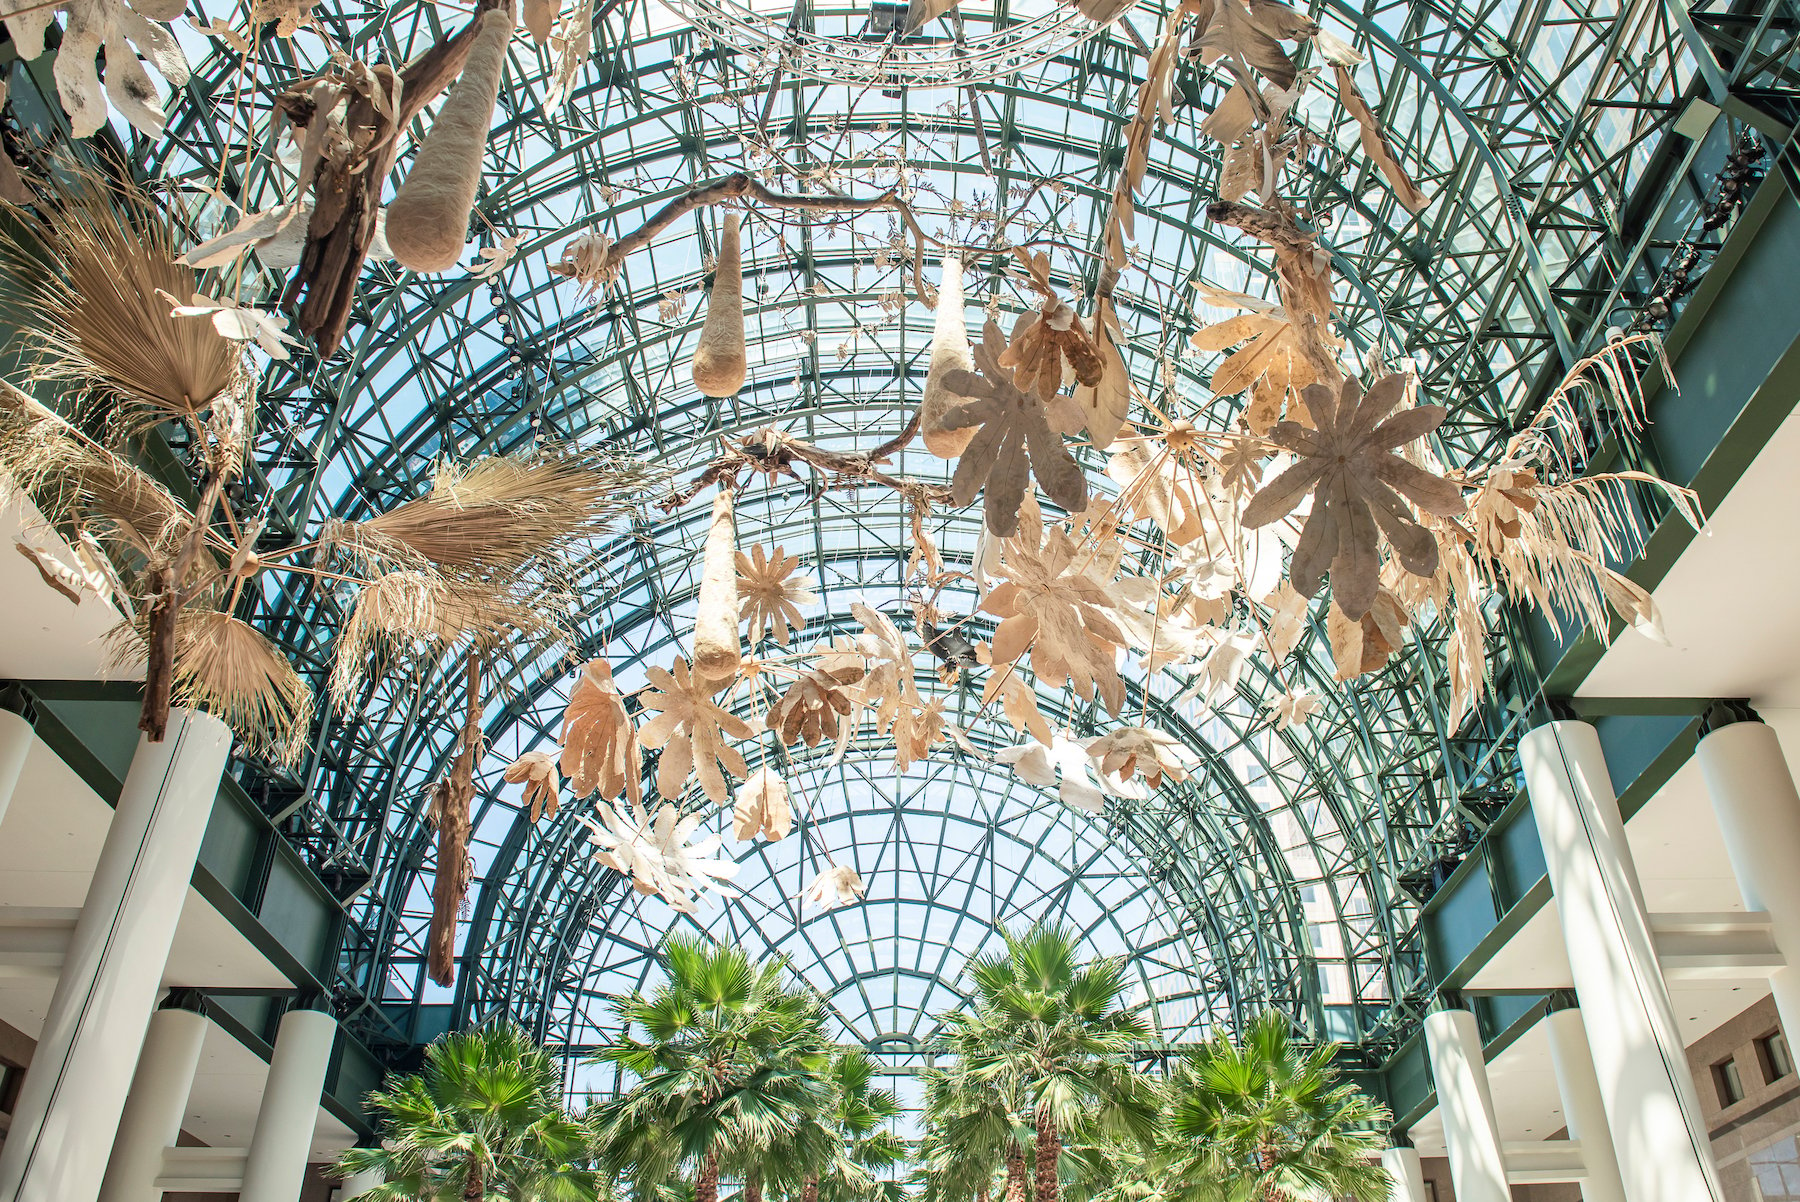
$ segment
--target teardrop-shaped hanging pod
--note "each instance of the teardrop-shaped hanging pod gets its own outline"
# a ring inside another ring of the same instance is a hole
[[[466,246],[468,225],[480,182],[482,164],[513,24],[509,9],[495,9],[484,12],[463,69],[423,140],[410,172],[387,209],[385,231],[389,248],[400,265],[418,272],[444,271],[456,265]]]
[[[716,498],[704,550],[695,632],[693,669],[696,675],[710,683],[721,685],[735,676],[741,663],[736,558],[734,500],[730,487],[721,488]]]
[[[943,261],[929,365],[921,402],[920,426],[926,447],[935,455],[944,459],[954,459],[960,456],[979,428],[973,425],[958,429],[945,429],[942,423],[950,410],[967,402],[966,398],[949,391],[943,383],[944,375],[953,370],[973,370],[965,319],[961,259],[950,256]]]
[[[713,286],[707,300],[707,310],[692,365],[693,380],[704,395],[716,398],[732,397],[743,387],[747,373],[739,228],[738,216],[733,212],[725,217]]]

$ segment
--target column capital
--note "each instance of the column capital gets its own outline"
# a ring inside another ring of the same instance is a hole
[[[1547,1010],[1552,1013],[1572,1009],[1578,1009],[1580,1005],[1578,996],[1573,988],[1564,988],[1551,991],[1547,996]]]
[[[204,994],[196,989],[185,987],[176,987],[171,989],[168,995],[158,1006],[158,1010],[186,1010],[205,1015],[207,1003]]]
[[[1723,727],[1742,722],[1763,723],[1762,717],[1749,703],[1747,699],[1735,698],[1731,699],[1716,699],[1710,702],[1702,716],[1699,734],[1700,739]]]

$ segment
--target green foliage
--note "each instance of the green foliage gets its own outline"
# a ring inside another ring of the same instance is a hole
[[[1170,1083],[1164,1135],[1167,1173],[1174,1202],[1282,1202],[1286,1199],[1324,1197],[1386,1202],[1393,1188],[1387,1172],[1369,1159],[1386,1144],[1380,1133],[1391,1119],[1387,1111],[1350,1083],[1340,1081],[1334,1063],[1336,1044],[1306,1049],[1292,1043],[1288,1019],[1270,1010],[1252,1021],[1239,1042],[1222,1033],[1187,1056]]]
[[[374,1169],[382,1173],[386,1183],[356,1196],[357,1202],[595,1202],[605,1194],[601,1181],[588,1164],[592,1150],[591,1132],[562,1107],[562,1078],[556,1061],[515,1024],[503,1024],[444,1036],[426,1049],[424,1069],[416,1073],[392,1075],[368,1097],[368,1109],[378,1118],[382,1147],[350,1149],[340,1157],[337,1168],[345,1176]]]

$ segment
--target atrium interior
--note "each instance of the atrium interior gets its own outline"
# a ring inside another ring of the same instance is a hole
[[[564,1202],[1060,1202],[1574,1202],[1800,1202],[1800,964],[1800,350],[1800,1],[1749,0],[0,0],[0,534],[16,548],[0,559],[0,1202]],[[533,1126],[411,1097],[494,1053],[544,1117]],[[1232,1101],[1222,1066],[1254,1053],[1285,1066]],[[1303,1064],[1318,1091],[1276,1113]]]

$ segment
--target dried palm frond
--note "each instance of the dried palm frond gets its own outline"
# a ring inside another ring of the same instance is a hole
[[[329,688],[332,698],[345,704],[359,688],[373,653],[400,653],[414,642],[424,642],[437,651],[463,640],[486,634],[506,634],[529,641],[552,639],[564,634],[553,597],[537,593],[517,593],[480,582],[442,577],[428,571],[400,570],[382,574],[368,583],[358,594],[338,634]]]
[[[1648,423],[1645,392],[1634,355],[1648,353],[1666,380],[1674,380],[1659,337],[1652,333],[1637,333],[1610,340],[1605,347],[1573,365],[1530,423],[1511,439],[1501,461],[1538,460],[1566,475],[1578,469],[1587,457],[1582,408],[1598,409],[1603,403],[1613,409],[1626,431],[1637,431]]]
[[[29,353],[36,378],[68,382],[82,400],[117,419],[116,433],[123,436],[172,420],[192,424],[222,396],[235,394],[248,384],[242,349],[207,323],[174,317],[158,291],[185,298],[196,293],[197,272],[176,262],[178,235],[171,216],[140,192],[74,169],[60,195],[34,212],[7,207],[23,234],[0,233],[0,279],[22,303]]]
[[[199,708],[216,716],[234,731],[246,751],[292,767],[304,751],[313,713],[313,696],[284,654],[251,625],[221,612],[184,608],[177,617],[175,639],[173,701],[177,705]],[[107,635],[114,666],[124,668],[136,663],[143,656],[145,619],[119,624]]]
[[[439,465],[430,491],[366,522],[329,521],[321,540],[372,571],[430,566],[461,575],[515,575],[535,559],[596,535],[636,508],[639,499],[653,491],[661,474],[644,465],[592,449],[524,456],[491,456],[465,464],[446,461]]]

